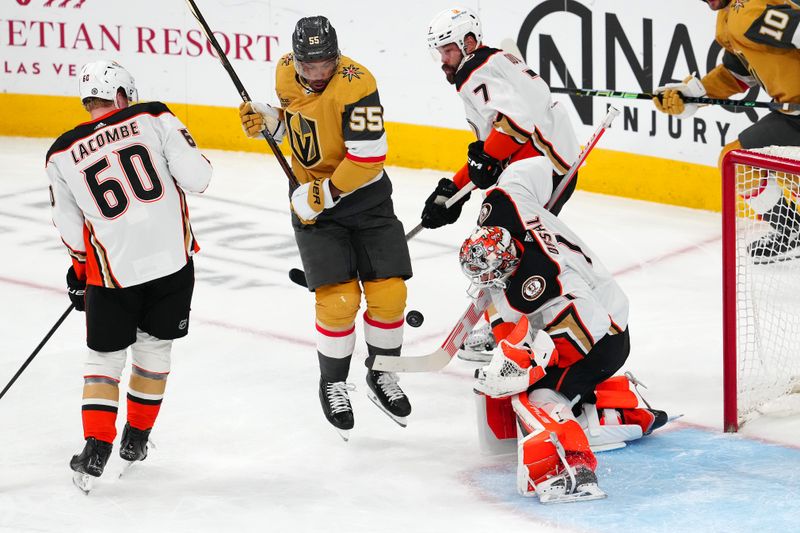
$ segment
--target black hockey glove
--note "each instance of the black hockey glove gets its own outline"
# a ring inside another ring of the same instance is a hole
[[[499,177],[503,169],[501,162],[488,154],[484,151],[484,141],[475,141],[468,146],[468,174],[471,181],[480,189],[486,189],[496,184]]]
[[[434,192],[427,199],[421,217],[421,225],[425,228],[432,229],[454,223],[460,216],[463,205],[469,198],[469,193],[449,208],[445,207],[444,203],[458,192],[458,188],[452,180],[445,178],[441,178]]]
[[[85,311],[85,296],[86,280],[79,280],[72,265],[68,270],[66,278],[68,289],[68,295],[74,307],[78,311]]]

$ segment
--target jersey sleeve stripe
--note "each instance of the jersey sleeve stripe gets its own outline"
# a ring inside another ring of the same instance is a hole
[[[377,156],[371,157],[363,157],[357,156],[349,152],[346,153],[346,158],[350,160],[355,162],[366,163],[376,163],[385,161],[386,155]]]
[[[67,249],[68,249],[68,253],[71,257],[80,262],[86,262],[86,251],[78,251],[68,245],[62,237],[62,242]]]
[[[456,85],[457,92],[461,92],[461,90],[468,82],[472,76],[476,72],[486,65],[493,56],[500,51],[495,49],[490,52],[484,59],[482,62],[474,66],[463,80],[456,79]],[[470,66],[466,63],[462,68]]]
[[[545,153],[552,163],[558,173],[564,175],[569,171],[570,166],[557,152],[551,143],[543,136],[538,128],[535,128],[532,137],[532,139],[539,149]]]

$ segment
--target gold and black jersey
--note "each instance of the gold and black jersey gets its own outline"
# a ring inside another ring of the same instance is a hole
[[[321,177],[330,178],[333,184],[344,193],[337,206],[322,213],[321,218],[332,218],[356,213],[375,206],[391,194],[391,186],[383,168],[387,150],[387,144],[383,121],[383,112],[375,79],[365,67],[345,56],[341,57],[337,70],[325,90],[319,93],[312,91],[294,69],[292,54],[281,57],[276,72],[276,90],[283,113],[292,154],[292,167],[300,183],[305,183]]]
[[[725,98],[758,84],[776,101],[782,103],[800,103],[800,20],[800,3],[788,0],[732,0],[730,4],[717,14],[716,40],[725,50],[723,62],[705,76],[702,81],[710,97]]]

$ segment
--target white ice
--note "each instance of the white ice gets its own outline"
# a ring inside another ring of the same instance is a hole
[[[153,436],[159,448],[121,480],[116,477],[123,465],[115,451],[104,475],[88,498],[72,487],[68,459],[82,447],[80,408],[84,346],[83,315],[73,313],[0,403],[0,531],[399,531],[547,531],[559,526],[537,521],[474,479],[476,470],[514,464],[515,457],[482,456],[478,450],[471,382],[475,365],[456,360],[441,373],[403,375],[401,383],[414,404],[408,427],[403,430],[375,408],[365,396],[364,341],[358,342],[349,379],[359,387],[353,398],[356,426],[345,444],[323,418],[317,395],[318,376],[312,295],[288,281],[287,270],[300,266],[287,214],[286,181],[273,156],[206,151],[216,170],[209,191],[188,201],[202,252],[196,257],[197,279],[189,337],[175,343],[169,387]],[[720,225],[719,214],[578,192],[560,215],[602,258],[630,296],[632,351],[626,367],[648,385],[647,398],[654,407],[685,416],[682,422],[719,430],[722,426]],[[0,386],[4,386],[69,303],[64,291],[64,277],[69,261],[50,218],[44,163],[48,140],[0,138],[0,295]],[[457,248],[471,228],[479,205],[474,196],[456,225],[422,233],[410,243],[415,275],[409,283],[408,308],[422,311],[426,320],[420,329],[406,328],[405,355],[419,355],[436,348],[466,305],[465,280],[458,269]],[[390,168],[396,212],[408,230],[418,222],[421,206],[442,172]],[[800,417],[790,416],[752,421],[742,433],[800,447]],[[118,426],[125,420],[122,400]]]

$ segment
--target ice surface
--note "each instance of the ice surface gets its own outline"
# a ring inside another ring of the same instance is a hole
[[[216,172],[207,194],[188,198],[194,226],[202,250],[196,259],[197,279],[189,337],[174,344],[172,374],[154,435],[160,449],[121,480],[116,477],[123,464],[115,451],[104,475],[88,498],[72,487],[68,461],[82,446],[80,404],[84,330],[81,314],[72,314],[0,404],[0,531],[85,531],[101,528],[116,531],[518,531],[691,529],[699,513],[705,529],[747,530],[752,522],[733,520],[737,516],[759,516],[767,529],[786,528],[787,516],[796,516],[797,474],[800,418],[784,413],[750,422],[739,437],[722,436],[720,238],[719,214],[577,192],[561,215],[601,256],[631,298],[632,353],[626,366],[648,385],[648,399],[655,407],[686,416],[669,431],[624,450],[599,456],[600,484],[610,494],[607,501],[546,508],[514,493],[514,456],[488,457],[479,454],[470,377],[476,365],[456,360],[441,373],[404,375],[401,382],[415,407],[406,429],[398,427],[365,397],[364,341],[359,340],[351,371],[356,427],[345,444],[324,420],[317,398],[318,369],[313,340],[313,295],[289,282],[287,270],[300,266],[287,214],[286,181],[272,156],[208,151]],[[0,272],[0,387],[5,384],[69,303],[63,289],[68,258],[50,221],[44,161],[48,140],[0,138],[0,247],[3,251]],[[438,346],[466,305],[465,280],[458,269],[457,248],[471,228],[479,206],[474,193],[457,225],[422,233],[410,243],[416,276],[409,282],[408,308],[421,311],[426,319],[421,329],[406,328],[406,355],[421,355]],[[408,230],[417,223],[422,204],[442,172],[390,168],[396,211]],[[738,496],[726,504],[711,490],[724,484],[764,491],[757,499]],[[781,442],[777,448],[746,436]],[[124,424],[124,401],[117,425]],[[702,465],[699,482],[691,476]]]

